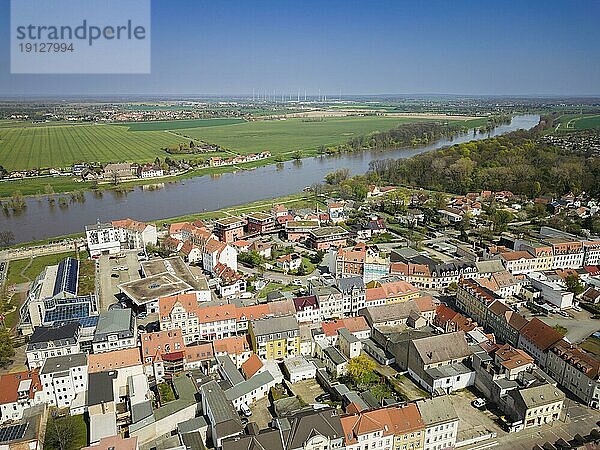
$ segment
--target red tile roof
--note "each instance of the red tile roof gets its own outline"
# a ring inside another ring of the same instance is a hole
[[[249,359],[244,362],[241,366],[241,370],[244,375],[246,379],[248,379],[255,375],[263,366],[263,364],[258,355],[252,354]]]

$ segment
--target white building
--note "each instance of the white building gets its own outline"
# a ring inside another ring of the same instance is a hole
[[[296,312],[296,318],[299,324],[304,323],[315,323],[320,322],[322,318],[316,295],[310,295],[312,296],[297,297],[293,299],[294,305]]]
[[[220,263],[232,269],[234,272],[237,271],[237,251],[233,246],[215,239],[209,239],[204,247],[202,255],[202,262],[205,272],[214,273],[216,265]]]
[[[452,405],[446,396],[441,396],[418,401],[417,406],[426,429],[423,450],[438,450],[454,448],[457,436],[459,421],[458,416]]]
[[[241,382],[224,391],[225,396],[234,406],[238,410],[240,410],[242,404],[247,406],[267,396],[271,387],[275,386],[275,380],[269,371],[263,371],[256,374],[247,380]]]
[[[46,359],[57,356],[61,356],[73,354],[80,352],[79,337],[79,324],[72,322],[61,326],[51,327],[36,327],[30,339],[26,349],[26,353],[27,363],[30,369],[38,368],[43,366]]]
[[[68,355],[48,358],[45,362],[40,372],[40,380],[42,385],[46,403],[59,408],[63,408],[70,407],[77,394],[84,397],[88,387],[87,356],[85,353],[77,353]]]
[[[287,377],[291,383],[296,383],[303,380],[314,379],[316,375],[316,367],[313,363],[302,356],[295,356],[284,359],[284,366]]]
[[[338,331],[339,336],[338,339],[338,346],[340,350],[347,358],[351,359],[356,357],[361,354],[362,346],[362,342],[353,334],[346,328],[340,328]]]
[[[85,230],[88,249],[91,257],[96,257],[102,254],[116,254],[120,252],[121,246],[119,235],[111,223],[97,223],[97,224],[85,226]]]
[[[32,406],[44,403],[44,394],[40,380],[38,371],[28,371],[0,375],[0,383],[2,395],[0,402],[0,423],[11,421],[20,420],[23,416],[24,410]]]
[[[92,343],[93,352],[97,353],[110,351],[133,347],[137,346],[137,329],[135,316],[130,308],[124,309],[113,309],[100,313],[94,336]]]
[[[543,299],[549,303],[560,309],[565,309],[572,308],[573,304],[574,296],[572,292],[567,291],[566,286],[559,278],[553,279],[541,272],[533,272],[528,274],[528,278],[534,288],[540,291]]]
[[[142,249],[149,244],[156,245],[157,241],[157,231],[156,226],[137,221],[128,218],[107,223],[99,223],[85,227],[86,237],[88,249],[91,257],[96,257],[102,254],[114,254],[118,253],[123,249]]]

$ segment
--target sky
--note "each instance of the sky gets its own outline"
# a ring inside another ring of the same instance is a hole
[[[60,96],[141,94],[148,95],[228,95],[273,92],[343,95],[414,94],[509,95],[600,95],[600,1],[481,1],[469,0],[425,1],[329,0],[325,1],[211,0],[152,0],[151,73],[140,75],[10,75],[10,0],[0,0],[0,96],[56,95]]]

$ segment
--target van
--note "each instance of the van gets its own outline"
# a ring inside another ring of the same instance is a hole
[[[249,417],[253,414],[252,413],[250,409],[245,403],[241,403],[240,408],[241,412],[247,417]]]

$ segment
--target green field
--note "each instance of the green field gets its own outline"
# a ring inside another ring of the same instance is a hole
[[[75,257],[75,252],[68,252],[64,253],[49,255],[10,261],[9,264],[7,276],[7,286],[32,281],[37,277],[46,266],[57,264],[65,258],[70,257]]]
[[[180,120],[170,121],[135,122],[121,124],[127,126],[129,131],[155,131],[176,130],[188,128],[198,128],[218,126],[236,124],[245,122],[245,119],[231,118],[217,118],[213,119]]]
[[[600,115],[565,114],[558,119],[559,123],[558,131],[579,130],[594,128],[600,128]]]
[[[319,121],[308,121],[300,119],[274,120],[250,122],[222,127],[186,129],[179,131],[187,136],[218,144],[229,149],[242,154],[256,153],[267,150],[274,155],[299,150],[313,150],[322,145],[326,146],[340,144],[355,136],[359,136],[378,131],[391,129],[402,123],[413,122],[419,119],[370,116],[366,117],[351,117],[329,118]]]

